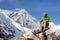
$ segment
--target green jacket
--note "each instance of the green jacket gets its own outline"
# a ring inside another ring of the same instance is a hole
[[[43,24],[44,21],[49,22],[50,17],[46,16],[48,17],[42,17],[40,21],[40,24]]]

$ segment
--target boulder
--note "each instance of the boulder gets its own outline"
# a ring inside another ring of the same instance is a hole
[[[31,32],[26,32],[23,36],[28,40],[39,40],[39,38],[38,38]]]
[[[0,40],[5,40],[2,38],[0,38]]]

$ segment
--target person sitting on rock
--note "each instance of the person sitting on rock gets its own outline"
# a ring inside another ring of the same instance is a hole
[[[43,16],[40,21],[40,24],[42,28],[42,30],[46,30],[49,29],[48,25],[49,27],[49,22],[50,18],[45,11],[43,14]]]

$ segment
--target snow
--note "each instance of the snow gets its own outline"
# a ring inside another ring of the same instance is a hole
[[[23,28],[24,29],[26,29],[27,31],[28,28],[21,27],[20,24],[17,23],[6,15],[3,11],[1,14],[0,12],[0,18],[2,21],[3,22],[8,26],[6,27],[8,27],[14,31],[15,31],[14,35],[17,36],[18,35],[22,35],[24,32]]]
[[[54,32],[59,29],[60,29],[60,25],[56,25],[58,26],[55,26],[53,30],[54,30]]]
[[[30,29],[36,29],[34,28],[39,27],[39,24],[38,24],[36,19],[29,14],[25,9],[20,9],[19,11],[19,8],[17,12],[16,10],[12,13],[14,14],[9,15],[10,17],[11,18],[21,25],[21,26],[26,27]]]
[[[59,29],[60,29],[60,25],[56,25],[52,22],[49,22],[49,26],[51,31],[54,32]]]
[[[7,33],[7,30],[11,30],[16,33],[13,33],[15,36],[22,35],[24,32],[31,31],[32,29],[36,29],[39,28],[40,24],[39,24],[39,21],[36,20],[34,17],[32,17],[25,9],[16,9],[13,12],[12,10],[2,10],[2,9],[0,9],[0,26],[7,28],[5,29]],[[57,29],[60,29],[60,25],[56,25],[53,22],[49,22],[49,27],[50,27],[50,29],[52,32],[55,32]],[[10,33],[9,31],[8,33]],[[12,33],[12,32],[11,33]]]

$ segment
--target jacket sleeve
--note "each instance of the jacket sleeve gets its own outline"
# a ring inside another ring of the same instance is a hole
[[[43,20],[43,16],[40,21],[40,24],[42,24]]]
[[[49,16],[48,19],[45,21],[49,22],[50,18]]]

